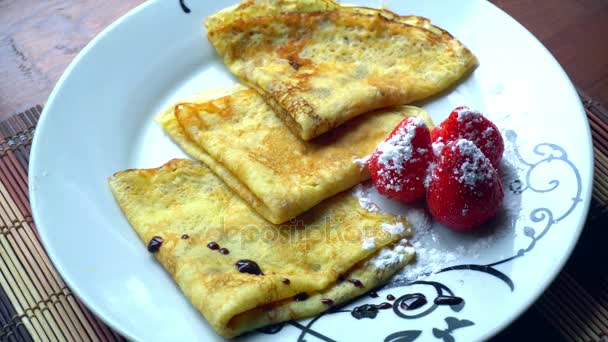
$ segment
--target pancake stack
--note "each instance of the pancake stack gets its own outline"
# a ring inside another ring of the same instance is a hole
[[[420,116],[431,129],[434,125],[424,110],[404,104],[437,94],[467,74],[476,64],[476,59],[461,43],[423,18],[367,8],[343,7],[330,0],[247,0],[207,18],[208,37],[227,66],[244,84],[198,94],[169,106],[156,119],[168,134],[193,160],[174,160],[156,169],[128,170],[116,173],[109,181],[111,190],[133,228],[186,295],[219,334],[228,338],[273,323],[313,316],[373,289],[386,281],[414,258],[414,250],[406,240],[415,229],[404,218],[364,208],[349,189],[369,178],[369,171],[360,164],[405,116]]]

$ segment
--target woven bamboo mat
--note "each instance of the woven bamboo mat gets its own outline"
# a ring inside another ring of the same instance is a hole
[[[63,281],[42,248],[32,217],[29,202],[27,170],[32,137],[42,108],[38,106],[25,112],[12,117],[0,124],[0,314],[0,341],[82,341],[123,340],[120,336],[113,332],[93,315],[73,294]]]
[[[32,138],[42,107],[37,106],[0,123],[0,341],[124,341],[122,337],[110,329],[90,312],[67,287],[45,253],[38,236],[31,214],[29,199],[27,171]],[[592,206],[584,232],[575,252],[564,270],[537,303],[511,327],[498,336],[497,340],[516,340],[551,336],[568,341],[599,341],[608,336],[608,267],[602,264],[608,259],[608,249],[599,247],[598,241],[607,241],[608,211],[608,113],[598,104],[581,94],[593,133],[595,157],[595,180]],[[552,335],[545,332],[531,334],[530,328],[538,330],[540,326],[553,330]]]

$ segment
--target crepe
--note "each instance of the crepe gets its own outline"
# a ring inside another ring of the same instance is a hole
[[[241,86],[236,86],[230,89],[217,91],[210,95],[203,94],[170,107],[159,116],[158,121],[175,141],[188,153],[206,164],[231,188],[261,215],[272,223],[279,224],[304,212],[320,202],[369,178],[368,168],[354,162],[371,154],[375,148],[394,128],[404,117],[416,115],[424,118],[429,128],[433,128],[432,121],[422,109],[406,106],[396,107],[375,112],[356,119],[313,141],[305,142],[293,135],[290,131],[256,92]]]
[[[448,33],[432,25],[424,18],[399,16],[391,12],[366,8],[341,7],[327,11],[309,11],[305,8],[295,12],[284,12],[280,4],[290,1],[258,1],[258,8],[251,11],[251,6],[239,11],[239,7],[221,12],[207,19],[208,37],[230,71],[247,85],[257,90],[294,133],[302,139],[309,140],[322,134],[352,118],[375,109],[417,101],[439,93],[453,85],[476,66],[477,59],[466,47]]]
[[[127,219],[140,237],[189,299],[219,334],[225,337],[231,337],[268,324],[315,315],[370,290],[389,279],[391,275],[412,259],[415,250],[402,238],[410,234],[410,226],[401,218],[393,215],[370,212],[361,207],[356,197],[349,193],[342,193],[320,204],[287,225],[271,225],[253,211],[201,162],[182,159],[172,161],[157,169],[129,170],[117,173],[109,179],[110,186]],[[262,274],[256,271],[252,263],[238,263],[245,259],[255,262]],[[373,239],[372,246],[363,244],[363,238]],[[241,266],[250,273],[239,272],[237,264]],[[227,249],[227,254],[220,253],[219,247]],[[393,229],[381,229],[387,224]]]
[[[430,20],[423,17],[410,15],[402,16],[385,9],[379,9],[357,6],[343,5],[331,0],[243,0],[239,4],[228,7],[208,17],[205,22],[205,26],[208,31],[213,31],[238,19],[250,18],[278,14],[288,12],[298,12],[303,13],[307,12],[328,11],[333,11],[337,10],[347,12],[352,12],[383,17],[406,24],[420,27],[431,31],[437,34],[442,34],[443,30],[431,24]]]
[[[275,14],[279,14],[283,12],[310,12],[334,10],[340,8],[339,4],[331,0],[245,0],[240,3],[226,8],[208,17],[205,21],[206,28],[210,31],[218,28],[238,19],[248,18],[265,15]]]

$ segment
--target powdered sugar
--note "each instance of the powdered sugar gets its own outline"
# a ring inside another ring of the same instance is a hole
[[[451,265],[464,263],[464,260],[469,258],[478,259],[495,243],[496,236],[492,234],[486,237],[462,237],[462,243],[455,246],[446,245],[445,236],[448,231],[442,231],[436,232],[440,227],[433,227],[429,224],[417,224],[411,221],[414,228],[414,234],[411,240],[416,253],[416,260],[411,264],[405,267],[396,277],[402,279],[413,281],[427,276]]]
[[[378,156],[378,162],[382,168],[377,173],[382,182],[382,186],[388,190],[401,191],[403,186],[403,181],[398,177],[393,177],[394,174],[402,172],[406,164],[418,162],[418,158],[414,158],[414,153],[423,154],[428,151],[424,148],[414,148],[412,142],[416,135],[417,128],[425,126],[424,121],[418,117],[411,117],[406,125],[399,127],[393,136],[379,144],[377,148]]]
[[[495,131],[494,127],[490,126],[489,126],[481,133],[481,137],[485,139],[488,139]]]
[[[362,249],[367,250],[371,250],[375,248],[376,248],[375,239],[376,238],[370,237],[363,239],[362,248]]]
[[[369,198],[369,189],[364,187],[361,183],[360,185],[355,186],[352,192],[354,196],[358,199],[360,205],[365,209],[370,212],[378,212],[379,210],[378,206]]]
[[[436,139],[438,140],[432,143],[432,145],[433,151],[435,156],[438,157],[440,156],[441,152],[445,146],[445,145],[443,142],[443,138],[439,137],[441,138]]]
[[[480,121],[482,116],[481,113],[475,110],[472,110],[465,106],[461,107],[456,110],[457,117],[458,122],[465,122],[469,123],[471,122]]]
[[[433,171],[436,165],[436,161],[435,163],[434,161],[430,163],[427,169],[425,178],[423,184],[425,188],[428,188],[430,183],[433,178]]]
[[[398,131],[389,139],[379,144],[378,149],[380,153],[378,160],[383,167],[388,170],[396,170],[401,171],[405,162],[412,158],[413,151],[412,140],[416,134],[416,128],[424,126],[424,121],[420,118],[416,117],[412,117],[409,122],[409,124],[404,127],[400,127]]]
[[[433,227],[433,221],[428,212],[422,207],[401,204],[397,201],[390,200],[380,195],[368,182],[358,186],[360,194],[364,194],[366,203],[369,203],[382,212],[388,212],[397,213],[405,217],[412,228],[412,237],[407,239],[414,245],[407,250],[417,253],[415,259],[396,275],[396,279],[404,279],[411,281],[423,278],[446,267],[482,259],[486,256],[487,250],[493,248],[500,235],[493,231],[486,236],[474,236],[451,232],[447,229],[437,226]],[[370,260],[376,267],[387,267],[402,261],[398,254],[389,249],[380,252]],[[517,209],[516,198],[511,199],[505,195],[505,201],[510,200],[515,203],[511,205],[504,204],[508,207],[514,207],[509,212],[510,217],[517,216]],[[406,249],[403,247],[398,247],[397,251]]]
[[[397,222],[394,224],[383,223],[380,228],[385,232],[386,232],[392,235],[402,235],[406,232],[405,227],[402,222]]]
[[[368,261],[381,270],[395,265],[402,262],[405,254],[411,255],[415,253],[415,249],[410,246],[406,246],[407,240],[402,240],[393,247],[388,247],[384,248],[375,256]]]
[[[362,171],[366,168],[368,167],[368,163],[371,157],[371,155],[361,158],[353,160],[353,163],[359,166],[360,171]]]
[[[453,173],[458,176],[458,182],[471,186],[475,186],[477,184],[493,177],[495,170],[491,166],[489,161],[477,146],[472,141],[465,139],[459,139],[452,148],[454,152],[459,151],[461,155],[465,157],[466,159],[460,167],[459,169],[454,169]]]

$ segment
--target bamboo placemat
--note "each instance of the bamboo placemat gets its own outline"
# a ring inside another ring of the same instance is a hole
[[[42,248],[32,216],[29,201],[27,171],[32,138],[42,107],[37,106],[0,123],[0,314],[0,341],[89,341],[124,340],[100,321],[77,299],[63,281]]]
[[[0,341],[125,341],[122,337],[114,332],[92,314],[67,287],[45,253],[38,236],[31,214],[29,200],[27,172],[32,138],[42,107],[37,106],[0,123]],[[539,328],[534,320],[542,319],[545,326],[550,326],[558,332],[562,339],[570,341],[599,341],[608,336],[608,268],[603,264],[608,258],[608,248],[599,245],[598,241],[607,241],[608,205],[608,114],[600,105],[581,94],[593,133],[595,157],[595,179],[592,206],[584,232],[575,252],[564,270],[529,312],[498,338],[519,339],[531,336],[524,330]],[[533,319],[526,317],[538,313]]]

